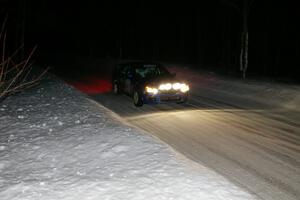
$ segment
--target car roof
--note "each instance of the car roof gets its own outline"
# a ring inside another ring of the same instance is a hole
[[[118,65],[131,64],[152,64],[161,65],[161,63],[160,62],[152,61],[128,61],[124,62],[118,63]]]

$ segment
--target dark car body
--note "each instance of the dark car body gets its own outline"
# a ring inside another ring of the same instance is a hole
[[[169,86],[166,90],[162,85],[166,84],[168,86],[175,84],[180,83],[175,77],[175,75],[170,73],[165,67],[158,63],[148,62],[129,62],[116,65],[113,75],[112,81],[114,93],[125,93],[133,97],[134,103],[137,106],[141,106],[145,103],[157,103],[173,101],[173,102],[182,103],[187,101],[188,91],[183,92],[179,89],[169,89]]]

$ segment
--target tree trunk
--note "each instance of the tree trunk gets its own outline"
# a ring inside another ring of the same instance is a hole
[[[241,51],[240,60],[240,67],[242,74],[242,79],[246,79],[246,73],[248,66],[248,41],[249,37],[248,28],[248,15],[249,7],[248,0],[244,0],[243,13],[243,24],[242,41]]]
[[[241,38],[241,43],[240,58],[240,71],[242,72],[244,67],[243,66],[244,61],[243,63],[244,51],[244,33],[242,33]]]
[[[246,79],[246,73],[248,66],[248,35],[249,35],[247,31],[245,34],[245,45],[244,49],[245,47],[244,54],[244,62],[243,75],[243,79]]]
[[[242,35],[241,44],[240,61],[240,68],[242,79],[246,79],[246,74],[248,66],[248,47],[249,33],[247,32],[243,32]]]
[[[248,22],[248,18],[250,10],[251,7],[254,1],[255,0],[243,0],[242,8],[241,6],[240,8],[239,4],[230,0],[222,0],[228,5],[236,9],[242,16],[242,29],[241,33],[240,50],[240,66],[241,78],[244,79],[246,78],[246,74],[248,66],[248,47],[249,39]],[[239,54],[235,55],[238,56],[238,55]],[[238,62],[238,60],[235,61]]]

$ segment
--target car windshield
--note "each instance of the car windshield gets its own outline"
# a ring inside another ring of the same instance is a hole
[[[171,74],[166,70],[168,69],[163,68],[163,67],[156,64],[143,64],[141,65],[140,65],[135,68],[135,72],[138,76],[142,78],[160,76],[166,76]]]

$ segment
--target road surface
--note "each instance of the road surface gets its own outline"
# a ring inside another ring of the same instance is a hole
[[[261,109],[242,109],[224,102],[218,99],[213,99],[206,96],[196,95],[192,94],[188,103],[184,105],[174,104],[176,103],[157,105],[145,105],[139,108],[134,107],[131,98],[125,95],[103,94],[93,95],[93,98],[119,115],[128,122],[137,127],[144,130],[163,141],[185,156],[201,164],[211,168],[231,181],[261,199],[274,200],[293,200],[300,199],[300,128],[299,113],[289,113],[284,110]]]

